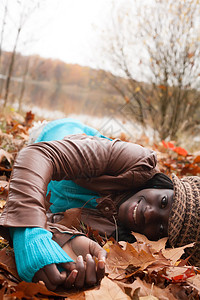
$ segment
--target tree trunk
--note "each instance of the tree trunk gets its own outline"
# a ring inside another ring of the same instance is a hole
[[[13,70],[13,68],[15,60],[16,51],[17,45],[21,30],[21,26],[20,28],[18,28],[17,34],[15,42],[13,49],[11,60],[8,71],[8,75],[7,76],[5,88],[4,103],[4,108],[6,107],[8,98],[9,92],[10,83]]]

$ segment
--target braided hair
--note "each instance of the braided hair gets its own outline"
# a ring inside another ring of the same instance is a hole
[[[171,179],[166,175],[163,173],[157,173],[149,180],[146,183],[140,190],[149,188],[162,189],[172,189],[173,191],[173,183]]]

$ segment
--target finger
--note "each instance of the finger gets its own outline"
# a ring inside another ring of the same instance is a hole
[[[51,264],[46,266],[43,269],[44,273],[45,273],[51,283],[52,284],[57,286],[63,284],[65,282],[66,278],[66,272],[62,272],[61,274],[57,268],[56,264]]]
[[[49,290],[54,291],[57,287],[57,285],[52,284],[49,280],[47,276],[43,270],[41,269],[37,272],[36,272],[32,280],[32,282],[36,282],[34,283],[40,282],[42,281]]]
[[[84,286],[85,276],[85,267],[83,259],[83,258],[81,255],[77,257],[76,264],[76,268],[78,272],[75,282],[75,287],[79,289],[83,287]]]
[[[58,264],[60,265],[66,270],[70,272],[74,270],[76,267],[76,263],[74,262],[69,262],[65,263]]]
[[[86,283],[88,286],[92,286],[96,284],[97,283],[96,268],[96,264],[91,255],[89,254],[87,254],[86,257]]]
[[[105,263],[107,255],[106,249],[105,251],[101,246],[100,248],[97,255],[98,260],[100,261],[100,260],[104,262]]]
[[[68,289],[72,288],[73,284],[74,285],[76,278],[78,274],[78,271],[75,269],[74,269],[67,278],[64,285],[66,289]]]
[[[97,274],[96,272],[97,276],[97,283],[98,283],[102,280],[105,275],[105,262],[103,260],[99,260],[97,264]]]
[[[90,239],[89,249],[90,253],[92,256],[96,256],[98,259],[99,260],[103,260],[105,262],[107,254],[107,253],[100,245],[95,242],[91,240]]]
[[[97,274],[97,282],[101,281],[105,274],[105,263],[107,255],[107,252],[98,244],[93,241],[91,241],[90,246],[90,253],[98,258],[97,271],[96,276]]]

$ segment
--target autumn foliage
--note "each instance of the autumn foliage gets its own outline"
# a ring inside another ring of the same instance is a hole
[[[117,242],[114,240],[103,240],[97,232],[87,227],[86,232],[87,236],[91,237],[101,244],[108,253],[106,264],[106,275],[99,286],[79,291],[75,290],[65,291],[60,289],[54,292],[50,291],[41,283],[27,283],[20,280],[16,270],[13,250],[3,238],[0,239],[0,299],[85,299],[89,300],[94,299],[157,299],[199,299],[200,293],[200,270],[196,267],[192,266],[188,264],[188,259],[183,260],[181,257],[184,252],[184,248],[193,246],[192,244],[179,248],[168,249],[166,246],[167,238],[164,238],[156,242],[149,241],[147,238],[137,233],[133,233],[137,241],[132,244],[124,242]],[[30,112],[23,118],[17,114],[0,119],[0,209],[2,210],[6,202],[8,191],[9,181],[14,159],[19,150],[26,146],[26,142],[28,138],[28,130],[32,125],[34,115]],[[158,158],[160,170],[170,176],[174,172],[180,177],[187,175],[200,175],[200,154],[192,154],[172,142],[163,141],[152,146],[158,154]],[[147,146],[147,140],[143,139],[140,144]],[[80,212],[74,211],[73,219]],[[123,139],[127,138],[123,135]]]

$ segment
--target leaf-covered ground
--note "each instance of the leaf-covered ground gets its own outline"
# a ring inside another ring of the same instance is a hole
[[[182,299],[200,299],[200,270],[197,268],[188,264],[187,259],[182,261],[181,257],[184,252],[184,248],[166,249],[166,238],[162,239],[157,242],[152,242],[140,234],[134,233],[137,240],[134,244],[122,242],[118,243],[112,240],[104,242],[104,247],[108,253],[106,265],[106,275],[99,286],[86,290],[77,291],[73,290],[67,292],[61,290],[54,292],[48,291],[43,284],[27,283],[20,280],[16,270],[13,251],[9,246],[6,240],[0,237],[0,299],[85,299],[89,300],[94,299],[113,299],[117,300],[126,299]],[[10,174],[12,170],[13,162],[19,150],[25,146],[29,136],[28,131],[32,125],[34,118],[33,114],[30,112],[24,117],[15,113],[5,116],[0,116],[0,211],[2,211],[7,199]],[[160,170],[169,175],[174,172],[180,177],[187,175],[200,175],[200,153],[192,154],[188,153],[185,149],[178,147],[175,143],[163,141],[150,147],[157,151]],[[149,147],[148,139],[144,137],[139,141],[142,146]],[[102,243],[102,239],[99,237],[97,232],[92,232],[96,240]],[[122,134],[121,138],[126,140],[126,136]]]

